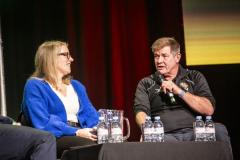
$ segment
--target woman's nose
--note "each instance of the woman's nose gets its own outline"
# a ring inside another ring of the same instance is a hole
[[[73,59],[71,55],[69,60],[72,62],[75,60]]]

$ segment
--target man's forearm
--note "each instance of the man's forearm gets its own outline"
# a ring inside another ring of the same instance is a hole
[[[200,97],[192,94],[188,92],[186,92],[182,97],[183,100],[194,110],[202,114],[208,115],[212,115],[214,113],[214,109],[212,104],[211,103],[208,99],[204,97]]]

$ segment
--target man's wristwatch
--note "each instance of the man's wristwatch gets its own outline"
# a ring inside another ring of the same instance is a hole
[[[182,89],[178,95],[180,98],[181,98],[187,93],[183,90]]]

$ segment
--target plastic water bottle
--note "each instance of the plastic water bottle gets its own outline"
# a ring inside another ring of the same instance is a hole
[[[212,122],[212,117],[210,116],[206,116],[205,127],[205,141],[216,141],[215,132],[215,125],[213,121]]]
[[[123,135],[121,126],[119,122],[119,118],[116,116],[114,116],[111,124],[111,132],[110,143],[119,143],[123,142]]]
[[[154,131],[153,124],[150,117],[148,116],[147,115],[145,122],[143,126],[143,141],[146,142],[152,142],[153,140],[153,133]]]
[[[194,129],[195,137],[195,141],[204,141],[205,137],[205,130],[204,121],[202,120],[202,116],[198,116],[197,115],[196,120],[194,123]]]
[[[105,122],[104,117],[100,116],[102,117],[99,117],[99,122],[97,126],[97,134],[98,142],[97,140],[98,144],[100,144],[107,143],[108,141],[108,136],[109,136],[108,132],[108,128],[106,123]]]
[[[164,129],[163,124],[160,118],[160,116],[156,116],[154,119],[154,123],[153,124],[154,127],[153,140],[151,141],[156,142],[164,142]]]

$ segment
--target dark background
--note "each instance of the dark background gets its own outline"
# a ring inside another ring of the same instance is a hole
[[[132,109],[135,90],[137,84],[140,79],[148,75],[154,71],[153,57],[150,48],[151,44],[158,38],[164,36],[168,36],[175,37],[180,43],[182,47],[182,64],[185,65],[184,35],[184,31],[181,0],[74,0],[37,0],[33,1],[5,0],[0,0],[0,6],[2,34],[5,74],[6,92],[8,116],[12,117],[16,119],[20,110],[23,88],[27,78],[31,75],[34,69],[34,57],[37,47],[43,42],[47,40],[60,40],[68,42],[71,54],[75,60],[72,66],[73,73],[74,78],[79,80],[86,86],[90,99],[97,109],[102,108],[106,108],[123,109],[131,124],[131,136],[129,141],[135,141],[139,139],[139,130],[135,123]],[[240,88],[240,64],[233,64],[231,65],[194,66],[187,66],[191,69],[196,69],[202,72],[206,77],[212,90],[217,102],[217,107],[214,116],[214,120],[225,124],[228,129],[231,139],[235,159],[240,159],[240,132],[238,123],[239,109],[239,96],[238,92]]]

